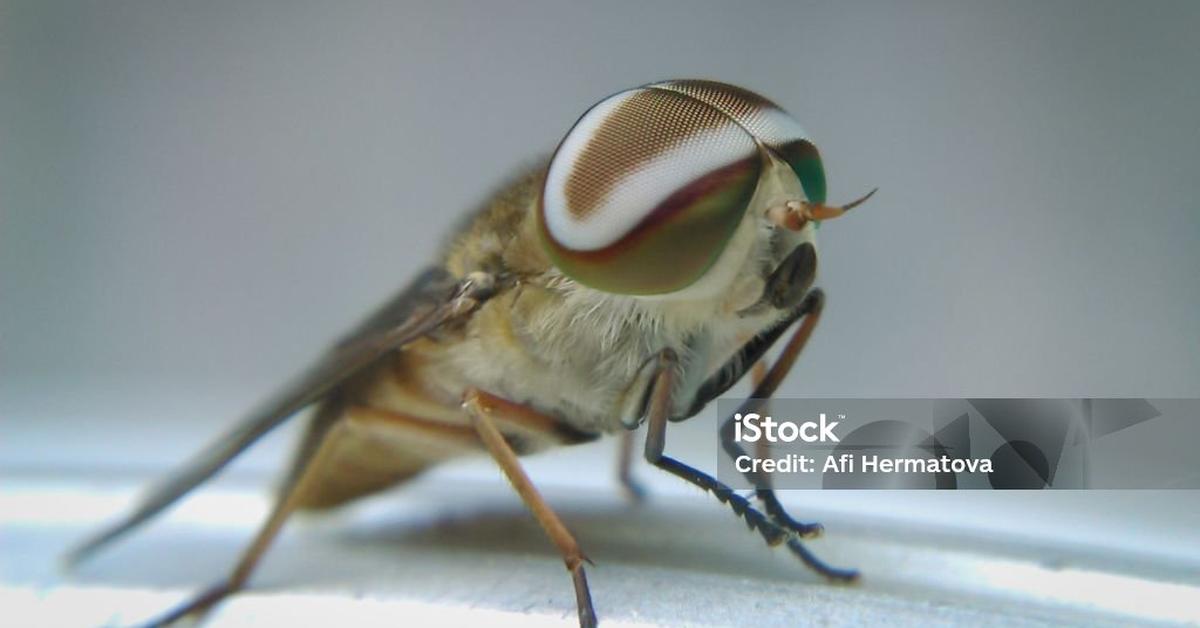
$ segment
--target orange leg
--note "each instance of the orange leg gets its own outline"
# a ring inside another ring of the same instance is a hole
[[[308,495],[330,469],[330,463],[337,457],[336,451],[356,425],[385,425],[392,430],[406,430],[419,433],[422,437],[433,438],[468,447],[479,447],[474,428],[466,426],[456,426],[408,415],[365,407],[352,407],[346,409],[330,426],[308,456],[299,462],[299,469],[274,506],[268,518],[260,528],[228,577],[148,624],[152,626],[168,625],[187,618],[200,618],[228,596],[244,588],[249,578],[290,515],[304,504]]]
[[[764,359],[758,362],[753,366],[750,374],[752,387],[756,389],[760,386],[765,379],[767,374],[767,369],[766,356]],[[755,451],[756,458],[763,459],[769,457],[770,453],[770,443],[765,439],[760,439],[756,442]],[[763,412],[761,414],[769,414],[769,400],[764,400],[762,403]]]
[[[200,618],[226,597],[243,588],[250,575],[290,515],[295,511],[303,496],[306,489],[323,469],[331,457],[339,439],[344,435],[347,425],[345,421],[339,421],[331,426],[314,453],[308,460],[296,480],[276,503],[266,521],[259,530],[230,575],[192,599],[149,623],[152,627],[167,625],[189,617]]]
[[[518,494],[561,553],[574,584],[580,626],[586,628],[592,628],[598,624],[587,582],[583,562],[591,562],[583,553],[574,537],[533,484],[523,469],[516,454],[494,423],[493,417],[530,424],[560,424],[558,420],[538,412],[527,406],[514,403],[489,393],[471,388],[465,393],[463,406],[470,414],[477,433]]]
[[[745,407],[739,409],[740,413],[755,411],[766,413],[770,398],[794,365],[795,361],[806,345],[820,319],[824,306],[824,295],[818,290],[813,290],[802,305],[804,318],[781,352],[779,357],[768,369],[764,360],[757,363],[752,372],[753,392],[750,398],[760,400],[755,410]],[[798,521],[791,516],[781,504],[772,486],[769,475],[750,474],[746,476],[756,485],[756,495],[763,503],[766,511],[775,522],[805,538],[812,538],[820,535],[824,529],[819,523]],[[731,415],[721,427],[721,444],[728,454],[735,459],[744,452],[733,437],[735,424]],[[760,459],[769,456],[770,444],[762,438],[756,445],[756,454]]]

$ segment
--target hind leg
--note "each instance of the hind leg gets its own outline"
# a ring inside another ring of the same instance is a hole
[[[321,487],[347,447],[357,446],[362,437],[354,432],[364,428],[388,430],[395,433],[406,433],[425,439],[434,439],[453,447],[478,448],[478,441],[472,429],[466,426],[450,426],[419,418],[367,408],[352,407],[334,419],[302,449],[292,474],[268,517],[245,550],[233,570],[224,578],[189,600],[150,622],[150,626],[163,626],[188,618],[200,618],[226,598],[244,588],[249,578],[291,514],[300,509],[313,507],[313,497],[324,491]]]
[[[296,510],[305,489],[329,459],[339,439],[344,433],[346,423],[339,421],[330,427],[312,456],[305,461],[296,479],[276,503],[269,516],[246,549],[230,574],[198,595],[151,622],[150,626],[161,626],[171,624],[188,617],[201,617],[222,600],[244,587],[247,580],[289,516]]]

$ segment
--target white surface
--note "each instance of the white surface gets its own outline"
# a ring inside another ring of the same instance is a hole
[[[828,533],[809,547],[834,564],[858,567],[865,574],[860,586],[831,586],[817,579],[785,551],[769,549],[721,504],[642,464],[637,472],[654,492],[648,505],[630,505],[609,484],[609,448],[592,446],[530,460],[531,472],[597,564],[588,572],[598,612],[608,624],[789,626],[794,625],[1126,625],[1131,622],[1200,622],[1200,515],[1191,492],[930,493],[794,492],[785,494],[796,515],[821,518]],[[551,545],[496,472],[482,460],[437,472],[405,488],[331,516],[298,518],[268,555],[249,592],[224,605],[211,618],[216,625],[348,622],[462,625],[570,625],[575,619],[570,581]],[[0,484],[0,603],[19,624],[84,625],[144,620],[213,581],[228,569],[266,511],[268,479],[253,471],[233,474],[64,578],[54,561],[67,546],[126,508],[145,479],[139,475],[49,475],[8,470]],[[581,468],[597,471],[582,477],[570,476]]]

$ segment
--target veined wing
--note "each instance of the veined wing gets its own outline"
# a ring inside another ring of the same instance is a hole
[[[320,400],[348,379],[370,366],[387,354],[472,312],[494,292],[494,277],[484,273],[473,273],[460,280],[441,268],[432,268],[425,271],[411,284],[322,356],[317,362],[192,459],[147,493],[132,512],[79,545],[66,556],[67,564],[74,564],[153,517],[215,474],[261,437],[309,405]]]

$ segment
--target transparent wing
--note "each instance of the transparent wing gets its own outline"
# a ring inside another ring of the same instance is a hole
[[[251,412],[230,431],[219,438],[149,491],[131,513],[81,544],[66,556],[67,564],[74,564],[156,515],[215,474],[261,437],[309,405],[320,400],[352,376],[371,366],[386,354],[432,332],[452,320],[467,315],[491,295],[493,283],[490,275],[475,273],[460,281],[442,268],[432,268],[425,271],[411,284],[327,352],[313,365],[266,402]]]

